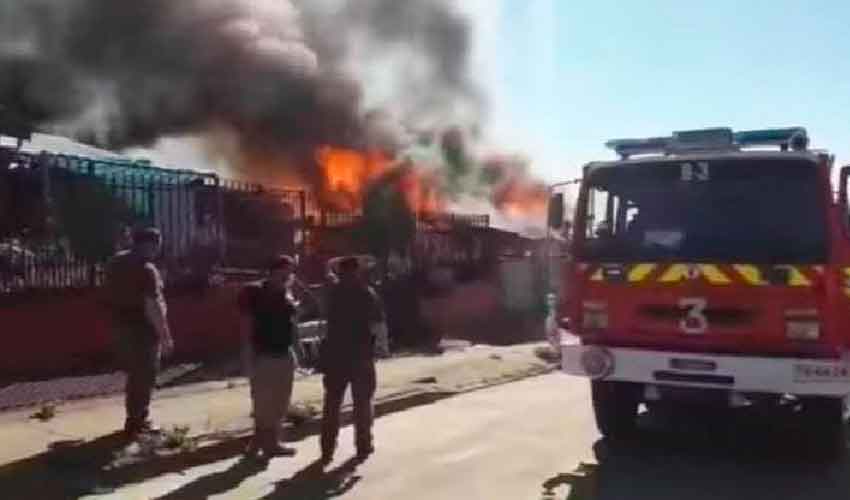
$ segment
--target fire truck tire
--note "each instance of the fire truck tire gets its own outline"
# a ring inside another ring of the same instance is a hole
[[[817,398],[810,398],[803,401],[803,415],[806,420],[807,428],[811,430],[812,443],[818,450],[831,456],[843,454],[846,450],[846,430],[844,418],[844,400],[839,398],[821,397]]]
[[[626,438],[633,434],[636,429],[639,401],[638,392],[632,384],[620,382],[592,381],[591,386],[593,405],[597,426],[600,432],[604,437],[614,440]]]

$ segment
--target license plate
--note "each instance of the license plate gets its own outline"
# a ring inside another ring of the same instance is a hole
[[[675,358],[670,360],[670,366],[675,369],[686,371],[717,371],[717,364],[713,361],[694,359],[689,359]]]
[[[807,382],[850,382],[850,367],[843,365],[831,365],[809,364],[800,363],[794,365],[794,378],[796,382],[806,383]]]

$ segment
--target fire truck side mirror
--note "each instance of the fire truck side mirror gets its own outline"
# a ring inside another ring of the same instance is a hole
[[[840,171],[839,196],[838,200],[839,204],[845,211],[847,214],[848,200],[848,179],[850,176],[850,166],[843,166]]]
[[[564,220],[564,197],[563,193],[557,193],[550,197],[548,208],[548,226],[555,229],[559,229],[563,226]]]

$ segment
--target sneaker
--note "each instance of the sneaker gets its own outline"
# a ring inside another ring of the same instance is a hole
[[[141,427],[140,433],[147,434],[160,434],[163,432],[161,428],[150,423],[147,423]]]
[[[154,434],[158,434],[162,432],[160,428],[154,425],[150,422],[145,422],[140,424],[125,424],[124,431],[125,435],[130,438],[134,438],[140,435]]]
[[[254,459],[259,458],[260,453],[261,449],[258,443],[253,439],[246,448],[245,453],[246,457]]]

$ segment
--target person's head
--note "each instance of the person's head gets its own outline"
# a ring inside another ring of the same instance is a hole
[[[355,257],[348,257],[343,259],[342,259],[339,265],[339,277],[341,281],[350,283],[358,281],[359,277],[360,265],[358,259]]]
[[[296,267],[296,263],[295,259],[288,255],[280,255],[273,259],[268,268],[270,282],[274,285],[281,287],[285,287],[290,286],[294,278],[294,274]]]
[[[151,260],[156,258],[159,254],[161,250],[162,238],[160,231],[156,228],[152,227],[146,227],[133,232],[132,238],[133,244],[133,251],[144,258]]]

